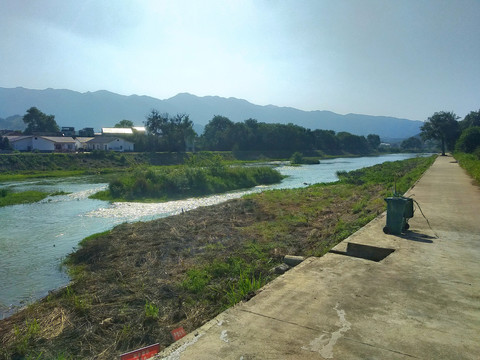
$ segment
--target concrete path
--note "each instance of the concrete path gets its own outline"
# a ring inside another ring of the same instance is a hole
[[[408,194],[417,201],[430,223],[430,227],[417,208],[414,217],[410,221],[410,232],[402,236],[386,235],[381,231],[386,222],[384,214],[337,246],[336,251],[345,251],[349,242],[395,250],[390,255],[378,262],[345,255],[330,253],[321,258],[310,258],[266,286],[257,296],[226,311],[205,325],[169,347],[156,358],[173,359],[427,359],[480,359],[480,190],[451,157],[440,157]],[[372,248],[356,249],[363,254]]]

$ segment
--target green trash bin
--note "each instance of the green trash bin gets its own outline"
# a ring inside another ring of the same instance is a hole
[[[413,200],[412,198],[402,197],[407,200],[405,208],[404,217],[407,219],[412,218],[414,215],[414,211]]]
[[[405,216],[405,211],[410,199],[402,197],[389,197],[384,200],[387,202],[387,214],[386,225],[383,230],[386,234],[390,234],[399,235],[404,231],[406,223]],[[413,205],[412,207],[412,213],[413,211]]]

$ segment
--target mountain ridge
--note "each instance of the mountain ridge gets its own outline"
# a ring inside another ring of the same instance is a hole
[[[163,100],[146,95],[122,95],[106,90],[89,91],[84,93],[67,89],[52,89],[37,90],[20,87],[12,88],[0,88],[0,118],[6,118],[15,115],[23,115],[30,107],[35,106],[45,113],[54,115],[59,126],[73,126],[77,129],[88,127],[100,128],[112,126],[123,119],[130,120],[141,126],[152,109],[156,109],[161,113],[186,113],[195,124],[194,129],[200,134],[207,123],[216,115],[222,115],[237,123],[253,117],[260,122],[285,124],[291,123],[312,129],[332,130],[336,132],[345,131],[358,135],[378,134],[383,138],[406,138],[418,134],[424,122],[386,116],[377,116],[351,113],[343,115],[326,110],[316,110],[306,111],[290,107],[283,107],[275,105],[257,105],[245,100],[232,97],[208,96],[201,97],[184,92]],[[0,129],[3,123],[0,119]]]

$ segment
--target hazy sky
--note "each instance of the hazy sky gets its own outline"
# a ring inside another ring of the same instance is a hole
[[[0,0],[0,87],[63,88],[84,92],[104,89],[126,95],[137,94],[165,99],[184,91],[200,96],[211,95],[242,98],[259,105],[291,106],[305,110],[328,110],[343,114],[356,113],[402,117],[422,121],[437,111],[453,111],[463,118],[468,112],[480,109],[480,0],[201,0]]]

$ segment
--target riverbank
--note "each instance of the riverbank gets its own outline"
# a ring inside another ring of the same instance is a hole
[[[0,189],[0,207],[21,204],[25,204],[34,203],[43,200],[49,196],[53,196],[64,195],[67,193],[62,192],[48,193],[37,191],[27,191],[16,193],[12,192],[7,189]]]
[[[101,151],[94,151],[90,153],[22,153],[0,154],[0,182],[11,181],[18,181],[35,178],[55,178],[73,176],[109,174],[119,172],[125,172],[140,166],[163,166],[184,164],[190,153],[121,153]],[[234,152],[228,151],[226,152],[200,152],[196,154],[214,154],[219,156],[225,161],[232,163],[260,162],[286,160],[292,156],[292,152],[272,151],[268,152],[252,151]],[[329,159],[337,157],[359,157],[354,155],[340,154],[335,156],[323,154],[319,151],[302,153],[304,157],[312,162],[317,162],[322,159]],[[370,156],[378,156],[380,153],[375,153]]]
[[[28,354],[37,358],[110,358],[122,352],[155,342],[165,346],[172,342],[170,330],[182,325],[188,333],[201,325],[247,293],[276,276],[271,271],[286,254],[320,256],[337,243],[367,223],[384,209],[384,196],[389,195],[396,177],[398,191],[406,191],[432,162],[432,158],[418,158],[401,162],[385,163],[356,173],[356,184],[346,181],[328,185],[320,184],[300,189],[270,191],[217,205],[198,209],[179,215],[144,223],[123,224],[104,234],[85,242],[80,250],[73,254],[69,261],[73,283],[67,288],[57,292],[11,317],[0,322],[0,336],[2,340],[2,358]]]

